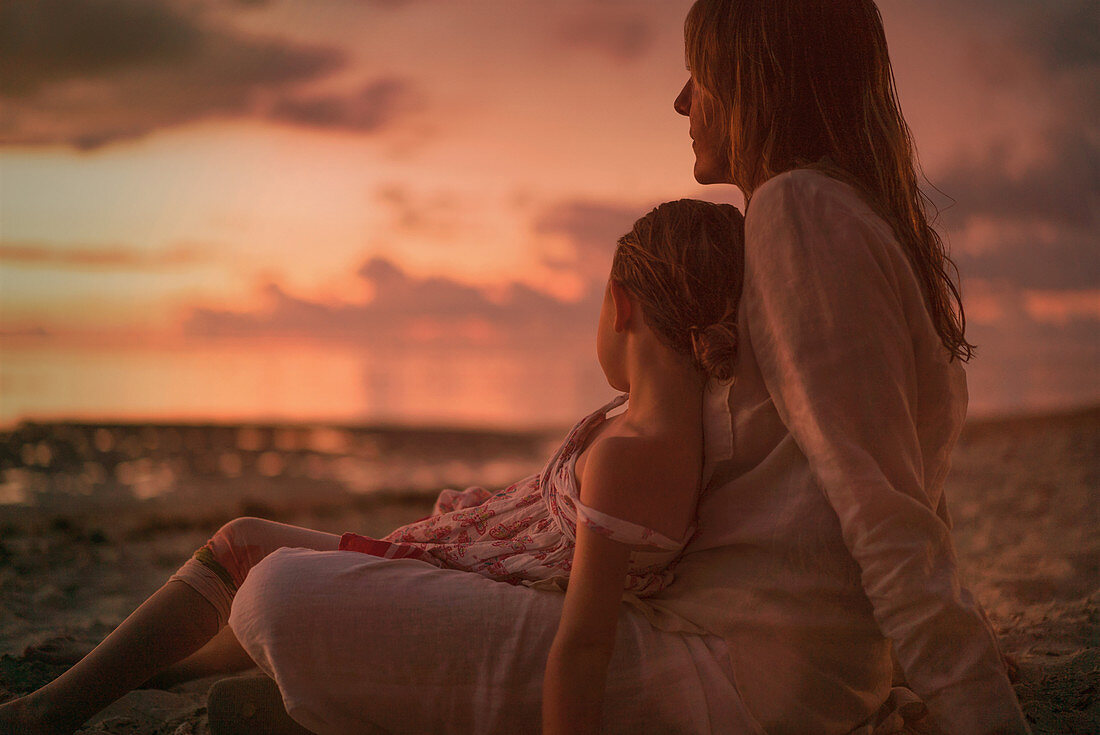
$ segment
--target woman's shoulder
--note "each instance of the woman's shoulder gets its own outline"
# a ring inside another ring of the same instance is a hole
[[[824,211],[843,212],[878,218],[855,186],[818,169],[808,168],[797,168],[774,176],[758,188],[750,199],[746,215],[746,227],[763,219],[773,219],[778,213],[790,216],[804,215],[811,212],[820,214]]]
[[[809,266],[823,258],[839,262],[853,258],[863,262],[869,254],[878,262],[891,262],[905,257],[892,228],[866,201],[856,187],[822,171],[813,169],[796,169],[775,176],[757,189],[751,198],[746,215],[746,271],[754,265],[793,258]]]

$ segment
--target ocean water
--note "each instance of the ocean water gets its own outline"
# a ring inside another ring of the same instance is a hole
[[[560,341],[509,348],[471,345],[436,346],[418,345],[380,349],[357,345],[244,342],[236,341],[138,345],[98,344],[50,344],[48,338],[0,339],[0,429],[13,427],[21,421],[56,421],[60,420],[165,422],[395,424],[409,426],[453,426],[525,430],[568,425],[614,396],[597,363],[593,341],[563,334]],[[1019,359],[982,354],[967,366],[971,417],[1057,410],[1100,401],[1091,361],[1078,354],[1029,367]]]
[[[431,497],[444,487],[502,488],[540,469],[560,439],[562,431],[502,431],[453,428],[441,429],[323,424],[175,424],[61,422],[57,423],[24,423],[0,435],[0,506],[21,506],[69,512],[87,512],[155,505],[173,513],[212,512],[250,504],[275,507],[338,504],[352,496],[377,495],[408,497]]]
[[[260,422],[426,425],[523,429],[567,426],[613,396],[596,361],[594,346],[576,345],[523,350],[473,347],[435,348],[422,346],[374,352],[368,349],[325,345],[252,344],[212,343],[186,347],[117,348],[112,346],[56,347],[9,343],[0,347],[0,427],[13,427],[21,421],[56,420],[237,423]]]

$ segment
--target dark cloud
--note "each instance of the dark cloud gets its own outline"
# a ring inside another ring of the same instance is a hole
[[[966,369],[976,411],[1026,409],[1071,405],[1099,398],[1094,367],[1100,360],[1100,316],[1095,303],[1100,294],[1100,253],[1097,248],[1100,218],[1100,57],[1094,1],[977,0],[965,6],[945,0],[929,4],[945,22],[959,21],[973,43],[972,60],[984,83],[966,91],[976,99],[1014,96],[1021,122],[1015,137],[1010,132],[999,139],[979,141],[979,153],[961,157],[935,178],[934,184],[955,202],[935,196],[960,269],[968,321],[967,336],[979,349]],[[1046,314],[1033,303],[1038,296],[1046,302]]]
[[[619,237],[630,231],[634,222],[652,207],[644,208],[637,206],[581,199],[562,202],[551,205],[538,216],[534,224],[535,230],[542,234],[558,234],[567,236],[581,249],[599,249],[612,252]]]
[[[1100,34],[1094,1],[973,0],[962,4],[948,0],[929,0],[919,12],[945,25],[951,24],[949,32],[968,77],[965,88],[956,86],[964,76],[943,80],[959,103],[975,113],[972,132],[965,128],[972,121],[956,115],[949,97],[931,99],[926,114],[942,101],[949,105],[938,111],[938,121],[954,120],[959,130],[942,127],[941,138],[928,141],[946,150],[945,138],[957,146],[958,153],[935,173],[929,193],[940,212],[938,224],[947,232],[963,279],[997,282],[1013,289],[1090,289],[1100,287],[1100,255],[1096,248],[1100,222]],[[983,103],[989,103],[989,118],[981,118]]]
[[[547,257],[546,264],[556,268],[566,268],[601,288],[607,276],[618,239],[631,230],[635,221],[651,209],[657,202],[633,205],[585,200],[571,200],[552,205],[538,215],[533,224],[534,231],[541,235],[556,235],[565,238],[570,252],[563,256]]]
[[[1100,114],[1100,24],[1095,0],[973,0],[965,4],[943,0],[934,0],[932,4],[945,23],[958,23],[960,27],[969,28],[970,61],[996,93],[1010,88],[1019,90],[1024,107],[1050,101],[1059,106],[1062,120],[1094,128]]]
[[[1019,15],[1017,36],[1024,47],[1035,52],[1051,69],[1077,70],[1085,68],[1100,69],[1100,17],[1095,0],[1045,0],[1039,3],[1032,0],[1012,0],[1008,4],[1002,0],[984,0],[990,12],[1004,13],[1007,5],[1013,8]]]
[[[13,338],[46,338],[52,336],[53,333],[40,325],[32,326],[8,328],[0,327],[0,337]]]
[[[614,60],[632,61],[645,55],[653,45],[656,36],[656,32],[649,18],[628,7],[601,8],[596,6],[583,13],[567,19],[558,27],[558,38],[571,47],[595,50]]]
[[[976,215],[1038,220],[1076,228],[1094,227],[1100,223],[1100,140],[1080,129],[1049,131],[1043,143],[1047,153],[1022,171],[1009,171],[1005,161],[1011,161],[1011,150],[1004,144],[996,145],[985,155],[969,161],[962,161],[936,180],[937,187],[957,201],[956,205],[943,210],[946,221],[956,224]]]
[[[962,59],[978,74],[961,93],[967,101],[988,101],[1000,125],[976,118],[975,129],[995,131],[996,138],[971,137],[965,153],[935,175],[933,184],[952,199],[933,194],[960,270],[968,319],[967,338],[978,345],[976,357],[966,366],[974,408],[979,411],[1020,409],[1074,404],[1099,398],[1094,367],[1100,360],[1100,315],[1095,306],[1100,290],[1100,254],[1097,247],[1100,222],[1100,43],[1095,0],[973,0],[961,4],[952,0],[930,0],[921,7],[966,45]],[[1031,301],[1040,293],[1063,317],[1040,314]]]
[[[218,26],[202,4],[137,0],[46,0],[0,4],[0,145],[68,145],[85,151],[117,141],[141,137],[157,130],[212,117],[253,117],[315,127],[335,127],[373,133],[386,127],[416,97],[407,84],[391,78],[376,79],[351,95],[310,95],[300,88],[346,66],[346,57],[334,49],[248,34]]]
[[[255,337],[295,337],[375,346],[424,341],[423,326],[431,326],[431,342],[438,344],[462,344],[475,332],[478,339],[509,346],[528,346],[549,340],[561,343],[577,337],[588,339],[599,307],[591,302],[565,302],[524,285],[510,284],[503,298],[490,298],[485,291],[449,278],[437,277],[416,278],[387,259],[373,258],[363,263],[356,273],[372,286],[373,298],[365,303],[328,304],[290,296],[279,285],[270,283],[263,287],[267,308],[252,313],[202,308],[193,309],[183,326],[189,336],[250,338]]]
[[[8,242],[0,243],[0,263],[25,266],[85,270],[116,270],[139,271],[157,270],[200,265],[210,261],[210,252],[202,247],[184,245],[162,250],[147,251],[126,247],[114,246],[76,249],[55,247],[33,242]]]
[[[1011,50],[1016,56],[1026,55],[1040,62],[1048,72],[1100,67],[1100,33],[1095,0],[969,0],[962,4],[954,0],[926,0],[922,5],[946,23],[951,22],[955,27],[967,29],[975,48],[983,52]],[[999,37],[1008,44],[1002,46],[995,42]],[[995,63],[986,68],[995,73]]]
[[[417,105],[417,95],[409,81],[393,78],[382,78],[369,83],[351,96],[327,95],[304,96],[283,98],[271,109],[270,118],[306,126],[336,128],[366,132],[373,132],[386,128],[397,116]]]
[[[459,227],[465,211],[470,206],[455,191],[441,190],[430,193],[412,192],[403,184],[390,183],[375,190],[375,199],[390,212],[394,229],[409,232],[415,232],[440,238],[449,238]]]
[[[1100,287],[1100,256],[1097,252],[1096,234],[1057,232],[1047,238],[1029,231],[1021,224],[1022,233],[1017,234],[1003,230],[1003,238],[996,248],[978,253],[959,251],[954,254],[954,259],[964,277],[1010,283],[1019,288],[1042,289],[1088,289]]]
[[[942,219],[957,246],[953,254],[963,276],[1010,282],[1020,287],[1050,289],[1076,289],[1100,287],[1100,251],[1097,247],[1097,234],[1100,230],[1100,142],[1078,129],[1050,134],[1044,144],[1048,154],[1021,171],[1009,171],[1010,150],[997,146],[986,156],[959,164],[936,181],[938,189],[954,198],[953,204],[937,194],[937,204],[941,207]],[[968,242],[966,235],[976,230],[984,233],[981,243]]]
[[[85,0],[42,0],[34,2],[9,2],[0,6],[0,94],[16,97],[32,94],[42,87],[74,79],[97,78],[126,68],[177,63],[197,54],[204,33],[194,22],[166,3],[151,3],[140,0],[115,0],[108,2]]]
[[[471,286],[443,277],[412,278],[390,261],[382,258],[371,258],[360,267],[357,274],[372,284],[375,293],[371,308],[373,314],[385,317],[408,317],[439,316],[444,318],[459,315],[463,318],[491,318],[499,315],[499,307],[489,302],[483,292]]]

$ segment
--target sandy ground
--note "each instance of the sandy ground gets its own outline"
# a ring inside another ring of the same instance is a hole
[[[1018,662],[1017,695],[1036,733],[1100,733],[1100,512],[1100,409],[1072,415],[982,422],[969,424],[957,449],[948,488],[963,577],[990,614],[1005,652]],[[240,514],[259,515],[334,532],[352,530],[376,536],[426,513],[427,500],[315,493],[306,502],[287,489],[265,494],[263,505],[226,491],[232,502],[213,503],[181,492],[187,503],[171,507],[150,503],[67,510],[0,505],[0,702],[36,688],[60,673],[61,668],[23,658],[24,647],[58,635],[69,635],[92,646],[167,578],[223,521]],[[208,678],[170,689],[134,691],[89,722],[82,733],[201,735],[206,732],[205,695],[214,680]]]

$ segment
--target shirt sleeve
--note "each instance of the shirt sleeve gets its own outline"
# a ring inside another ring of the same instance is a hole
[[[1029,731],[1004,670],[995,637],[975,599],[961,586],[950,532],[925,490],[924,466],[915,417],[918,382],[912,328],[915,276],[883,223],[838,181],[823,185],[782,174],[755,193],[747,218],[745,288],[741,308],[746,310],[749,339],[776,410],[807,459],[814,476],[837,515],[846,546],[861,569],[861,580],[881,631],[892,640],[911,687],[923,698],[936,722],[948,733],[1025,733]],[[849,198],[835,196],[835,187],[843,187]]]

